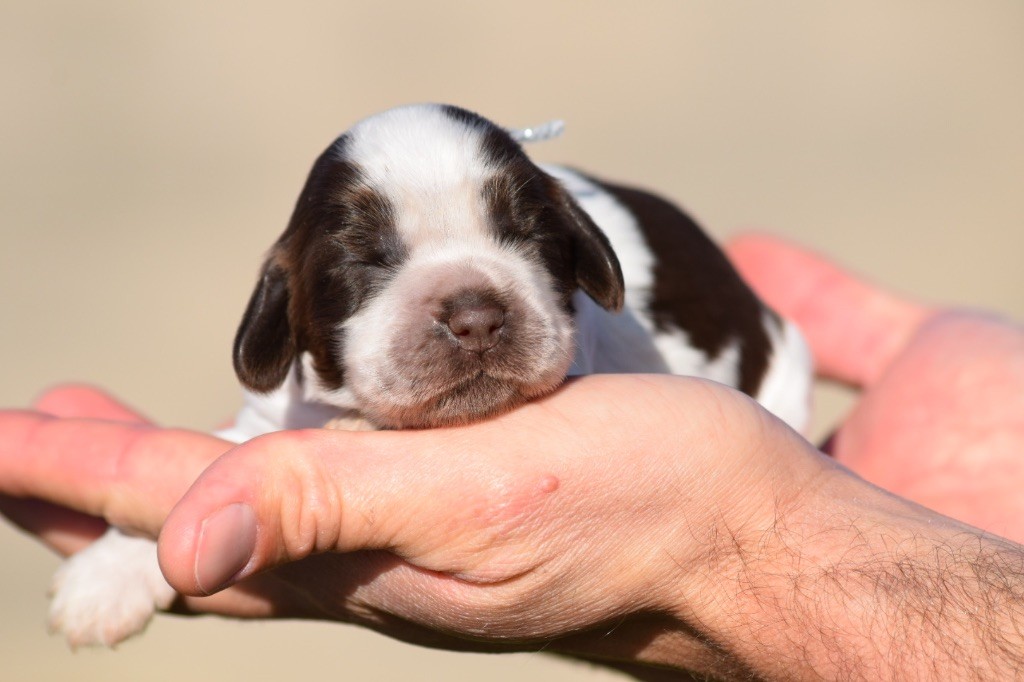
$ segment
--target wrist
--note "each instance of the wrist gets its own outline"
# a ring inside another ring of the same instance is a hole
[[[850,675],[873,679],[907,678],[925,671],[938,677],[1009,677],[1021,665],[1024,585],[1024,548],[942,516],[880,490],[826,459],[816,482],[774,509],[760,524],[727,531],[730,551],[716,573],[700,584],[701,591],[676,612],[682,620],[700,624],[708,640],[717,643],[733,668],[771,679],[825,679]]]
[[[746,653],[727,640],[739,631],[733,620],[740,575],[752,552],[768,549],[761,546],[782,515],[804,502],[837,466],[776,420],[742,402],[744,413],[721,419],[730,427],[719,432],[705,431],[711,457],[684,453],[690,486],[675,488],[675,507],[661,512],[659,528],[644,539],[645,560],[636,562],[631,581],[613,592],[634,595],[630,613],[586,632],[553,642],[551,649],[589,659],[637,663],[668,670],[687,671],[723,679],[758,679],[758,669],[748,664]]]

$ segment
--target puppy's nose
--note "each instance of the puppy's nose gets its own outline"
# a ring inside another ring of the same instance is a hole
[[[477,297],[463,297],[453,303],[452,310],[447,322],[448,327],[460,347],[466,351],[483,352],[492,348],[498,343],[505,320],[505,309],[498,303]]]

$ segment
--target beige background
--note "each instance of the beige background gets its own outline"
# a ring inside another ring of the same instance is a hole
[[[686,204],[719,239],[751,226],[790,236],[917,298],[983,306],[1024,318],[1024,4],[1016,2],[690,2],[292,2],[273,7],[254,2],[53,2],[2,0],[0,21],[0,405],[24,406],[43,386],[71,378],[104,384],[161,422],[206,429],[234,409],[238,395],[229,363],[229,346],[262,253],[282,229],[310,163],[336,134],[364,115],[401,103],[427,100],[456,102],[511,126],[558,116],[569,121],[565,138],[534,150],[541,159],[566,161],[599,174],[656,188]],[[316,674],[352,680],[613,679],[611,674],[541,656],[474,656],[421,650],[342,626],[159,618],[146,636],[114,653],[85,651],[74,655],[43,631],[46,581],[57,560],[0,523],[0,680],[244,680]],[[844,407],[843,395],[824,392],[818,434]]]

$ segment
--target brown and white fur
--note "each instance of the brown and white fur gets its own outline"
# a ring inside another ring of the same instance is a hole
[[[464,423],[492,416],[557,388],[566,376],[596,373],[669,373],[705,377],[743,390],[798,430],[806,426],[811,376],[810,357],[797,329],[764,307],[696,224],[676,207],[649,193],[606,183],[565,168],[536,166],[505,130],[467,110],[441,105],[418,105],[391,110],[362,121],[336,140],[315,162],[287,228],[268,255],[234,343],[234,365],[247,397],[234,426],[219,435],[240,442],[272,430],[321,426],[336,417],[378,428],[417,428]],[[114,643],[142,629],[156,608],[167,608],[176,595],[159,574],[154,543],[112,531],[64,565],[56,575],[51,621],[73,644]]]

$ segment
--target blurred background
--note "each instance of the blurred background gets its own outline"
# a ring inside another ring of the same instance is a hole
[[[263,253],[282,230],[310,164],[331,139],[358,119],[393,105],[422,101],[455,102],[511,127],[559,117],[568,121],[563,138],[530,149],[540,160],[568,162],[593,173],[658,190],[688,207],[718,240],[752,227],[792,237],[909,296],[1024,315],[1024,5],[1012,0],[827,3],[629,2],[523,0],[513,3],[423,2],[141,2],[1,0],[0,22],[0,406],[25,406],[45,386],[72,378],[102,384],[161,423],[209,429],[236,408],[239,394],[230,366],[230,344]],[[46,586],[57,559],[0,521],[0,680],[244,680],[329,674],[352,680],[613,680],[614,674],[536,654],[485,656],[428,651],[334,624],[250,623],[159,617],[144,636],[111,652],[69,652],[62,640],[45,634]],[[827,386],[820,391],[815,435],[824,434],[850,403],[847,392]]]

